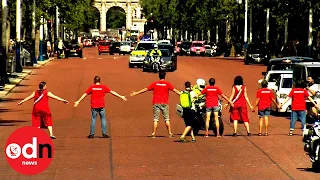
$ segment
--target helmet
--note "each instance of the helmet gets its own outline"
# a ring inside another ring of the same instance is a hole
[[[196,83],[199,88],[204,89],[206,84],[205,80],[203,79],[199,79],[201,78],[197,79]]]
[[[158,45],[156,43],[154,46],[154,49],[157,49],[158,47]]]

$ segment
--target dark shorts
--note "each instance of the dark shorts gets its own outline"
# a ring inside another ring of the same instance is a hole
[[[311,102],[306,102],[306,109],[309,110],[313,107],[314,107],[314,104]]]
[[[266,116],[269,116],[271,113],[271,108],[267,108],[263,110],[259,110],[258,112],[258,116],[262,118]]]
[[[189,108],[184,108],[183,111],[183,118],[186,126],[192,126],[193,128],[195,121],[195,115],[196,115],[195,111]]]

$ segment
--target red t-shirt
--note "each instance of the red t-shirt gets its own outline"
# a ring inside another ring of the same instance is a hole
[[[104,85],[99,85],[93,84],[95,85],[92,85],[87,89],[86,94],[90,95],[91,93],[91,107],[94,108],[104,108],[105,106],[105,100],[104,98],[106,93],[110,93],[111,90],[106,86]]]
[[[152,103],[155,104],[168,104],[169,92],[169,90],[173,90],[174,88],[169,82],[162,80],[160,80],[153,83],[147,87],[148,91],[153,90],[153,98]]]
[[[300,111],[301,110],[306,110],[306,103],[305,101],[307,97],[309,97],[308,91],[302,88],[292,88],[291,93],[290,91],[289,97],[293,98],[292,99],[292,110]]]
[[[262,88],[257,91],[256,98],[260,98],[260,100],[258,106],[258,110],[264,110],[268,108],[271,108],[272,99],[274,99],[273,91],[267,88]]]
[[[208,86],[200,92],[202,93],[200,94],[206,94],[206,106],[207,108],[214,107],[218,106],[219,105],[218,100],[219,100],[218,95],[222,95],[223,94],[221,90],[216,86]]]

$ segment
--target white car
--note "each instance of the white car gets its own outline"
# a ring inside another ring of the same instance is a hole
[[[293,82],[293,73],[289,74],[282,74],[280,75],[280,79],[278,79],[275,85],[274,95],[276,100],[277,104],[282,104],[288,96],[292,88]],[[291,112],[291,104],[292,100],[290,99],[289,101],[284,104],[283,105],[281,109],[278,109],[274,103],[272,103],[272,111],[279,112]]]
[[[131,42],[127,41],[122,41],[120,44],[120,53],[118,54],[124,54],[122,55],[129,54],[132,52],[131,46]]]
[[[293,74],[293,71],[289,70],[271,70],[270,72],[269,70],[267,74],[263,73],[261,74],[265,75],[265,79],[268,83],[268,88],[273,90],[277,87],[275,87],[276,81],[280,78],[281,74]],[[258,82],[260,85],[263,79],[261,79]]]

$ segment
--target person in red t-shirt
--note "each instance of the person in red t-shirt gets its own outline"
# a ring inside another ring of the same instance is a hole
[[[221,137],[219,130],[220,127],[218,115],[219,115],[219,111],[221,110],[219,104],[219,95],[223,97],[225,99],[233,106],[233,105],[232,101],[223,94],[219,87],[215,86],[215,80],[216,79],[213,78],[209,79],[209,86],[208,86],[204,89],[201,92],[202,95],[206,94],[206,119],[205,128],[206,132],[205,137],[208,137],[209,131],[209,126],[212,112],[214,114],[214,118],[217,131],[216,137]]]
[[[120,98],[125,101],[127,101],[126,97],[120,95],[106,86],[101,84],[100,83],[100,78],[99,76],[95,76],[94,80],[94,84],[90,86],[87,90],[78,101],[75,102],[74,107],[77,107],[82,100],[88,95],[91,95],[91,120],[90,133],[88,137],[89,138],[94,138],[95,128],[97,115],[99,114],[101,121],[102,132],[103,138],[110,138],[107,134],[107,128],[105,106],[105,100],[104,98],[106,93],[110,93],[115,96]]]
[[[168,132],[169,136],[169,138],[173,138],[174,137],[171,131],[169,113],[168,99],[169,95],[169,90],[173,91],[180,96],[180,92],[172,86],[169,82],[165,81],[166,72],[160,72],[159,74],[159,78],[160,80],[153,83],[146,88],[143,89],[137,92],[133,92],[129,95],[133,96],[149,91],[153,91],[153,101],[152,99],[153,107],[154,120],[153,127],[153,133],[149,136],[147,137],[151,138],[155,138],[156,136],[156,130],[158,126],[159,117],[160,115],[160,111],[162,112]]]
[[[32,113],[32,126],[38,128],[43,127],[47,127],[49,132],[50,137],[51,139],[55,139],[57,138],[53,135],[52,124],[53,126],[51,112],[49,106],[49,99],[48,97],[61,101],[67,104],[69,103],[68,101],[54,95],[46,90],[47,87],[46,82],[41,82],[39,85],[39,90],[35,91],[29,96],[17,104],[20,105],[25,102],[30,100],[30,99],[34,98],[34,105]]]
[[[305,100],[308,99],[314,106],[318,108],[316,104],[312,98],[310,97],[308,92],[305,88],[305,81],[301,80],[297,80],[294,87],[289,94],[288,98],[281,104],[279,106],[280,109],[284,103],[285,104],[291,97],[292,99],[292,104],[291,111],[292,109],[291,116],[290,127],[290,131],[288,134],[288,136],[292,136],[295,128],[295,124],[298,118],[299,120],[300,118],[302,125],[302,130],[304,129],[306,122],[306,105]]]
[[[268,124],[269,116],[271,113],[271,105],[272,101],[277,107],[278,105],[275,100],[272,90],[267,88],[268,86],[268,82],[265,80],[264,79],[261,83],[261,88],[257,91],[256,98],[257,98],[256,103],[256,107],[254,108],[258,107],[259,123],[259,132],[258,136],[262,136],[262,131],[263,121],[265,121],[265,136],[268,136]]]

